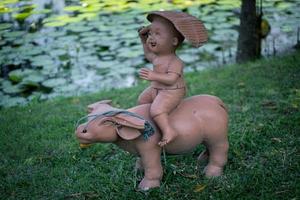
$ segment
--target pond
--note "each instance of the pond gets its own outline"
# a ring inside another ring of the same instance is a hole
[[[200,48],[196,49],[185,43],[178,52],[179,56],[185,61],[185,71],[195,71],[210,67],[221,66],[225,64],[234,62],[237,44],[239,19],[240,0],[203,0],[199,1],[169,0],[122,0],[116,1],[106,0],[3,0],[0,3],[0,107],[24,104],[33,100],[43,100],[62,95],[66,96],[75,95],[111,88],[127,87],[137,84],[137,73],[141,67],[150,66],[145,60],[137,32],[138,28],[149,23],[145,19],[147,12],[155,10],[180,10],[190,13],[203,21],[209,32],[209,42]],[[263,3],[264,18],[268,20],[271,26],[271,32],[263,42],[262,52],[265,57],[290,50],[297,42],[297,31],[299,26],[300,16],[299,8],[300,2],[296,0],[291,1],[268,0]]]

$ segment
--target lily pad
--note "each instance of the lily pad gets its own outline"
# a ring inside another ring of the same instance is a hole
[[[131,58],[136,57],[142,55],[143,55],[143,53],[142,49],[137,48],[135,49],[126,47],[124,48],[120,48],[118,51],[117,57],[118,55],[118,57]]]
[[[225,10],[230,10],[236,8],[240,8],[241,5],[241,1],[224,0],[219,0],[215,2],[221,6],[218,6],[219,11],[220,9]]]
[[[200,56],[201,60],[204,61],[213,61],[217,58],[215,54],[214,53],[206,52],[205,51],[201,53]]]
[[[230,17],[234,15],[232,12],[223,11],[219,11],[212,14],[215,15],[213,16],[220,18],[226,18]]]
[[[66,85],[65,85],[54,88],[55,92],[66,93],[71,93],[75,94],[77,92],[78,88],[79,87],[73,84],[68,84]]]
[[[82,44],[87,43],[94,43],[100,39],[99,36],[89,36],[91,37],[86,37],[81,39],[80,42],[84,43]]]
[[[199,56],[198,55],[188,54],[182,54],[184,55],[180,55],[180,57],[184,62],[185,63],[187,64],[192,63],[198,60],[199,58]]]
[[[23,38],[17,38],[19,39],[15,39],[13,42],[13,46],[19,46],[23,44],[24,44],[24,42]]]
[[[138,35],[137,32],[133,31],[129,31],[127,32],[122,34],[121,37],[126,39],[131,38],[137,38]]]
[[[219,23],[214,25],[214,26],[216,30],[223,29],[228,29],[232,27],[232,24],[227,22],[223,22],[225,23]]]
[[[67,22],[61,21],[51,21],[53,22],[48,22],[44,23],[44,26],[49,27],[59,27],[64,26],[68,23]]]
[[[45,36],[47,37],[47,39],[52,38],[62,37],[66,37],[66,31],[64,30],[61,30],[57,31],[50,31],[42,35]]]
[[[99,62],[99,63],[96,67],[100,69],[101,67],[101,69],[104,68],[111,68],[116,65],[119,65],[120,63],[120,62],[116,60],[111,60],[113,61],[103,61]]]
[[[238,32],[234,30],[230,29],[221,29],[219,30],[215,30],[213,36],[211,36],[211,39],[215,41],[221,42],[226,41],[226,42],[231,41],[235,41],[233,42],[237,41],[238,36]]]
[[[22,82],[20,83],[23,85],[25,86],[23,87],[39,87],[39,83],[40,83],[45,80],[45,77],[43,75],[36,73],[32,74],[31,74],[24,78]]]
[[[10,8],[9,8],[4,5],[1,5],[0,3],[0,14],[5,13],[10,13],[14,10]]]
[[[8,38],[12,39],[19,38],[23,36],[24,34],[25,36],[25,32],[23,31],[14,31],[12,32],[6,32],[2,35],[7,39],[10,39]]]
[[[66,79],[60,78],[52,78],[54,79],[50,79],[43,82],[42,85],[47,88],[52,88],[57,87],[61,85],[63,85],[67,82]]]
[[[13,15],[14,18],[19,21],[23,21],[34,13],[30,12],[25,12],[23,13],[18,13]]]
[[[40,47],[27,44],[28,45],[24,45],[21,47],[19,47],[19,49],[22,54],[22,55],[31,56],[39,55],[39,54],[43,53],[43,49]]]
[[[89,20],[94,19],[96,18],[98,14],[96,13],[82,13],[84,14],[80,14],[76,17],[81,20],[85,19]]]
[[[96,2],[88,2],[87,6],[83,7],[80,11],[83,13],[97,13],[103,8],[104,4],[99,3],[99,1],[94,1]]]
[[[29,69],[21,70],[23,69],[19,69],[11,71],[8,75],[9,78],[12,82],[17,83],[21,81],[22,81],[23,78],[34,72],[33,70]]]
[[[97,74],[101,76],[103,76],[107,75],[110,71],[110,69],[108,68],[100,68],[102,69],[97,69]]]
[[[43,95],[43,93],[38,91],[35,91],[31,93],[31,95],[27,97],[28,101],[39,101],[40,100],[42,95]]]
[[[206,44],[202,47],[201,48],[202,50],[210,53],[214,53],[216,49],[220,47],[220,44],[211,43],[207,43],[209,44]]]
[[[293,3],[283,1],[281,2],[279,1],[275,3],[275,6],[280,9],[285,10],[283,9],[287,9],[293,6],[294,6]]]
[[[114,74],[118,75],[119,74],[126,75],[134,73],[136,69],[133,67],[127,62],[122,62],[124,63],[115,64],[117,65],[112,66],[111,70],[109,74]]]
[[[0,102],[0,106],[5,107],[11,107],[19,105],[25,105],[28,101],[27,102],[26,98],[20,97],[11,97],[7,95],[6,95],[2,97]]]
[[[3,30],[10,29],[13,25],[9,23],[0,23],[0,30]]]
[[[23,87],[22,86],[17,84],[18,85],[13,85],[9,82],[5,82],[5,84],[3,84],[2,88],[3,92],[10,95],[22,93],[24,91],[25,91]]]
[[[37,55],[39,56],[35,56],[31,58],[31,65],[37,67],[42,67],[46,65],[55,65],[54,61],[50,56],[46,55]]]
[[[66,27],[66,30],[77,33],[83,32],[87,32],[92,30],[93,28],[94,27],[89,27],[84,24],[80,25],[82,24],[73,24],[71,25]]]
[[[54,15],[56,16],[52,16],[43,20],[44,25],[47,26],[63,26],[69,23],[80,22],[81,20],[80,18],[74,17],[67,15]]]
[[[63,10],[72,12],[76,11],[79,11],[84,7],[77,5],[73,6],[67,6],[63,8],[65,9]]]
[[[84,65],[95,66],[99,64],[100,62],[99,58],[96,56],[88,56],[80,58],[80,62],[84,64]]]
[[[78,36],[74,35],[67,35],[69,36],[65,36],[59,37],[56,39],[54,45],[55,43],[56,48],[66,48],[76,44],[78,41]]]
[[[114,60],[116,57],[115,55],[108,54],[106,55],[102,55],[101,58],[102,61],[110,61],[110,62]]]
[[[288,25],[284,25],[281,27],[282,31],[283,31],[287,33],[292,32],[294,31],[292,26]]]
[[[9,79],[13,82],[17,83],[22,81],[23,77],[22,70],[16,69],[18,70],[11,71],[8,75]]]
[[[68,54],[67,50],[63,49],[52,49],[50,53],[51,56],[54,57],[59,57],[64,56]]]
[[[7,42],[4,40],[0,40],[0,47],[5,45]]]
[[[99,35],[100,37],[101,33],[95,32],[82,32],[84,33],[80,33],[80,36],[84,38],[87,37],[98,37],[99,40]]]
[[[216,21],[217,17],[213,15],[206,15],[208,16],[204,16],[200,19],[203,21],[208,23],[206,24],[213,23]]]
[[[240,25],[240,19],[236,17],[228,17],[227,19],[227,23],[231,25],[231,27]]]
[[[59,66],[48,63],[43,63],[42,70],[41,69],[41,74],[42,74],[49,77],[55,77],[57,75],[59,68]]]

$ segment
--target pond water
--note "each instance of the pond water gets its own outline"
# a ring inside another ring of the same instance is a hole
[[[138,79],[137,74],[141,67],[150,65],[144,60],[142,48],[137,33],[138,28],[148,23],[145,18],[147,12],[155,10],[182,10],[191,14],[202,20],[209,32],[209,42],[202,47],[197,49],[185,43],[178,52],[179,56],[185,61],[185,71],[193,71],[234,62],[237,44],[239,19],[240,0],[203,0],[199,1],[169,0],[121,0],[117,1],[107,0],[2,0],[0,4],[0,107],[24,104],[32,100],[43,100],[62,95],[66,96],[98,91],[102,89],[126,87],[136,84]],[[285,1],[273,0],[263,2],[264,18],[268,20],[271,26],[271,32],[263,42],[262,52],[264,56],[269,56],[290,50],[297,42],[297,30],[300,25],[300,2],[296,0]]]

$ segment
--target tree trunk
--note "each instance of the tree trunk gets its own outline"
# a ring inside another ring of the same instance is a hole
[[[252,60],[256,59],[260,57],[261,45],[261,40],[258,33],[259,31],[258,29],[260,25],[260,16],[257,16],[256,11],[256,0],[242,0],[241,12],[240,19],[239,36],[238,41],[238,45],[236,59],[237,62],[243,62]]]

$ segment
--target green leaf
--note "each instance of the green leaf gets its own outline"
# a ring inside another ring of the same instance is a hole
[[[188,54],[181,54],[180,57],[184,62],[185,63],[187,64],[195,62],[198,60],[199,60],[199,56],[198,55]]]
[[[293,6],[293,3],[281,1],[279,1],[275,3],[275,7],[276,7],[282,10],[287,9]]]
[[[37,55],[39,56],[35,56],[31,58],[31,63],[32,65],[37,67],[50,66],[55,65],[54,61],[50,56],[46,55]]]
[[[33,70],[29,69],[21,70],[23,69],[19,69],[11,71],[8,75],[9,78],[12,82],[17,83],[21,81],[22,81],[23,78],[34,72]]]
[[[63,10],[72,12],[77,11],[79,11],[84,7],[80,6],[74,5],[76,6],[68,6],[64,7],[64,9]]]
[[[26,12],[22,13],[14,14],[13,16],[16,20],[20,21],[24,21],[25,19],[31,15],[32,15],[32,12]]]
[[[6,107],[10,107],[20,105],[25,105],[28,101],[27,102],[26,98],[20,97],[11,97],[7,95],[6,95],[2,97],[0,102],[0,106]]]
[[[33,73],[35,74],[30,74],[29,76],[25,77],[21,83],[24,87],[39,87],[39,83],[45,80],[45,77],[42,75],[38,73]]]
[[[9,94],[17,94],[22,92],[25,91],[24,88],[21,87],[21,85],[15,85],[9,84],[5,84],[5,86],[3,86],[2,91],[3,89],[4,93]]]
[[[86,24],[79,23],[77,24],[73,24],[66,27],[67,30],[77,33],[83,32],[87,32],[92,30],[93,28],[94,27],[90,27],[86,26]]]
[[[11,32],[5,32],[3,36],[6,38],[9,38],[13,40],[17,38],[19,38],[23,37],[26,33],[25,31],[13,31]]]
[[[64,26],[68,23],[67,22],[61,21],[51,21],[53,22],[48,22],[44,23],[44,26],[49,27],[57,27]]]
[[[41,47],[30,45],[32,44],[24,44],[23,46],[19,47],[20,52],[22,55],[29,56],[29,57],[38,55],[43,53],[43,49]]]
[[[43,82],[42,85],[47,88],[53,88],[58,86],[63,85],[67,82],[65,79],[61,78],[52,78],[54,79],[50,79]]]
[[[206,188],[206,185],[202,184],[197,184],[194,189],[194,192],[198,192],[196,193],[201,192]]]
[[[0,30],[3,30],[10,29],[13,25],[9,23],[0,23]]]

